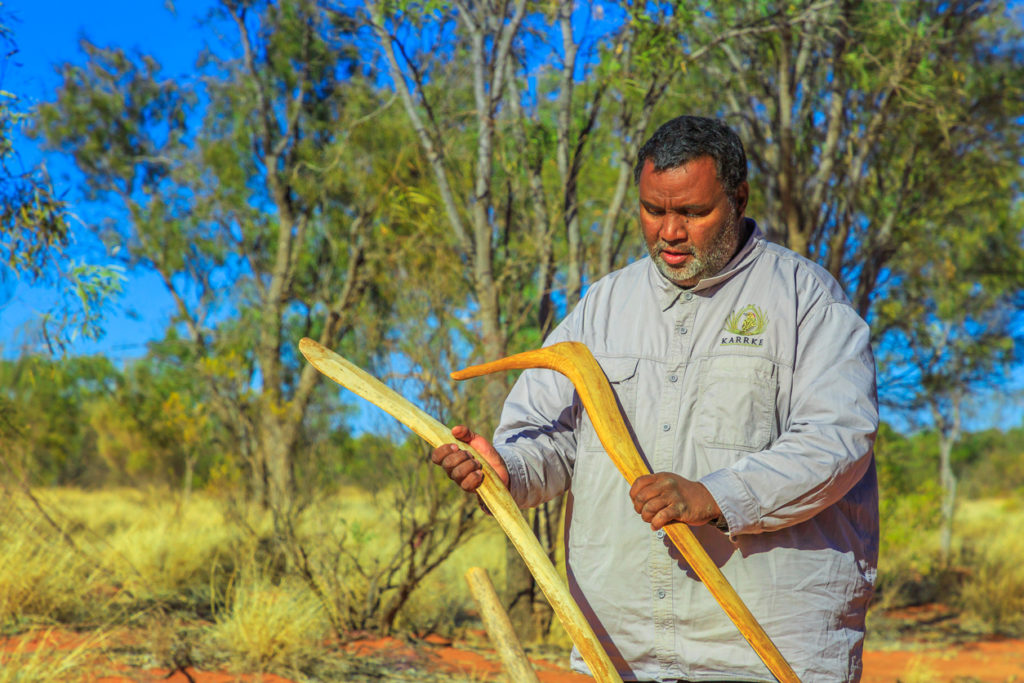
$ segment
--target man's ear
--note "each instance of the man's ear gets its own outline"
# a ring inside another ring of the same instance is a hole
[[[735,198],[736,216],[738,218],[742,217],[746,208],[749,196],[749,185],[747,181],[743,181],[737,189]]]

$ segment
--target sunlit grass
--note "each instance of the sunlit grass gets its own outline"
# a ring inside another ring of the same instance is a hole
[[[1,511],[3,522],[0,526],[0,590],[0,627],[7,630],[27,622],[47,623],[73,621],[89,617],[91,592],[99,585],[98,571],[89,561],[88,557],[63,539],[58,531],[30,515],[28,509],[8,500]]]
[[[274,585],[263,577],[236,583],[228,609],[219,617],[210,631],[210,640],[226,654],[233,669],[240,671],[265,671],[274,666],[298,668],[323,654],[323,642],[328,633],[328,623],[324,615],[322,605],[304,584],[293,580]]]
[[[0,648],[0,683],[51,683],[55,681],[84,682],[96,680],[96,672],[92,664],[90,651],[104,643],[106,637],[101,631],[91,634],[72,647],[54,647],[52,632],[46,631],[31,639],[20,640],[12,648]]]
[[[922,657],[917,656],[910,661],[905,671],[898,679],[899,683],[932,683],[939,678],[937,672],[926,663]]]
[[[118,575],[125,588],[138,596],[163,597],[205,586],[213,576],[230,574],[234,565],[235,554],[242,540],[239,530],[228,523],[214,501],[197,498],[189,507],[176,513],[156,505],[139,508],[129,524],[119,526],[107,539],[103,560],[104,565]]]
[[[1019,498],[973,501],[965,505],[958,518],[962,560],[970,569],[957,601],[975,630],[1009,634],[1024,633],[1024,538],[1019,531],[1024,523],[1024,506]]]
[[[324,653],[324,640],[330,633],[329,609],[344,609],[344,603],[327,604],[302,578],[294,556],[272,550],[274,534],[281,532],[270,514],[197,491],[186,506],[177,495],[159,491],[100,491],[47,490],[38,494],[57,529],[24,497],[13,496],[0,503],[5,522],[0,528],[0,627],[10,635],[40,624],[85,628],[150,623],[173,611],[200,645],[198,653],[240,671],[307,667]],[[976,633],[1024,633],[1024,538],[1016,532],[1024,522],[1024,502],[1016,498],[961,502],[956,519],[954,552],[947,570],[940,560],[938,528],[916,523],[913,505],[888,523],[906,522],[906,528],[890,528],[880,563],[889,591],[902,590],[904,601],[943,599],[960,612],[965,626]],[[472,618],[475,607],[463,577],[469,566],[484,566],[500,591],[505,579],[506,542],[495,522],[484,519],[480,530],[416,588],[395,624],[399,632],[418,634],[434,631],[455,637],[478,625]],[[317,500],[292,520],[306,552],[330,564],[332,549],[343,543],[371,568],[398,547],[397,516],[388,506],[387,492],[374,495],[351,486]],[[546,642],[565,650],[570,642],[556,623]],[[360,579],[341,570],[335,578],[357,590]],[[60,666],[60,659],[38,659],[27,669]],[[160,644],[139,645],[158,651]],[[939,585],[953,575],[957,582]]]

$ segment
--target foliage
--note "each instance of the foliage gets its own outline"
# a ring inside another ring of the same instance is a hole
[[[287,542],[288,556],[296,571],[323,602],[328,619],[337,634],[366,629],[389,634],[419,585],[478,531],[479,512],[474,499],[454,490],[441,472],[415,466],[426,458],[422,445],[407,440],[402,446],[376,442],[393,453],[368,448],[374,441],[360,440],[360,454],[377,464],[376,472],[364,480],[374,494],[371,501],[364,500],[360,511],[347,498],[355,491],[348,489],[334,501],[324,500],[293,519],[283,532]],[[333,512],[339,502],[345,507]]]
[[[878,587],[880,607],[913,605],[936,601],[952,604],[978,623],[973,627],[986,632],[1003,630],[1019,632],[1013,596],[1019,594],[1017,563],[1012,559],[1020,550],[1013,519],[1020,514],[1018,479],[992,475],[998,463],[1021,463],[1019,429],[1003,432],[991,431],[967,435],[954,452],[951,463],[958,477],[974,488],[985,482],[983,491],[992,499],[962,501],[956,516],[962,530],[959,543],[944,553],[941,537],[943,493],[933,475],[934,453],[939,436],[933,430],[904,437],[883,423],[876,445],[880,487],[881,542]]]
[[[1024,426],[1004,431],[992,429],[965,435],[954,451],[953,461],[960,474],[962,494],[968,498],[975,498],[1024,493],[1024,460],[1021,456],[1020,444],[1024,442]]]
[[[60,296],[58,305],[43,314],[42,333],[48,347],[62,349],[79,337],[98,340],[103,334],[102,317],[109,304],[121,293],[124,279],[123,270],[117,266],[89,264],[71,260],[67,253],[72,238],[68,203],[63,192],[55,188],[44,165],[26,166],[14,145],[15,136],[31,123],[31,116],[24,108],[16,94],[6,91],[0,80],[0,238],[0,305],[6,303],[7,293],[15,287],[18,279],[53,285]],[[11,30],[6,25],[8,16],[0,2],[0,75],[18,52]]]
[[[301,336],[313,336],[330,346],[372,347],[375,330],[371,324],[386,288],[366,276],[374,267],[370,238],[387,210],[372,213],[388,186],[367,193],[358,175],[336,169],[358,167],[361,173],[385,173],[390,168],[361,143],[358,116],[373,115],[377,104],[355,72],[356,63],[343,32],[335,36],[324,16],[308,3],[238,5],[226,2],[213,14],[211,28],[225,38],[198,59],[198,78],[185,83],[165,78],[153,58],[83,42],[85,65],[65,65],[56,101],[39,107],[35,131],[49,148],[69,154],[83,176],[88,196],[120,206],[117,220],[93,227],[112,243],[123,244],[129,264],[153,269],[162,279],[179,307],[164,349],[196,383],[191,397],[202,402],[229,434],[256,500],[282,506],[291,493],[295,459],[304,440],[304,418],[317,387],[315,370],[300,363],[295,344]]]
[[[5,237],[0,243],[0,261],[15,273],[24,272],[35,278],[41,277],[48,262],[67,245],[69,237],[67,205],[54,188],[44,167],[24,168],[14,148],[13,138],[17,130],[28,122],[28,114],[20,108],[18,96],[3,89],[0,81],[0,233]],[[5,73],[5,68],[17,51],[12,32],[7,25],[8,14],[0,3],[0,73]]]
[[[0,361],[0,404],[7,407],[0,423],[0,434],[7,451],[5,464],[33,484],[61,485],[74,482],[80,484],[99,483],[105,479],[106,469],[96,456],[97,433],[89,426],[89,410],[116,389],[121,377],[107,357],[75,357],[59,360],[38,356],[24,356],[16,361]]]

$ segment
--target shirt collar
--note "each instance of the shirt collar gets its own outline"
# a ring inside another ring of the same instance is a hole
[[[751,230],[748,239],[737,253],[715,276],[700,279],[695,286],[687,289],[673,283],[662,274],[650,257],[648,271],[651,285],[664,311],[672,307],[680,296],[687,291],[696,293],[714,287],[731,278],[741,270],[751,263],[764,248],[764,235],[754,220],[749,218],[744,218]]]

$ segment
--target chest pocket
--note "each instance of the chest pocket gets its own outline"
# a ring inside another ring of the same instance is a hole
[[[778,384],[778,369],[771,360],[757,357],[732,355],[707,358],[703,364],[700,377],[697,428],[698,437],[705,446],[715,448],[727,448],[753,452],[764,449],[772,442],[775,419],[775,402]]]
[[[608,379],[619,404],[619,408],[631,424],[636,412],[637,388],[637,375],[638,359],[634,358],[612,357],[604,357],[594,354]],[[583,449],[587,451],[603,451],[603,447],[600,442],[589,416],[581,407],[582,414],[580,423]]]

